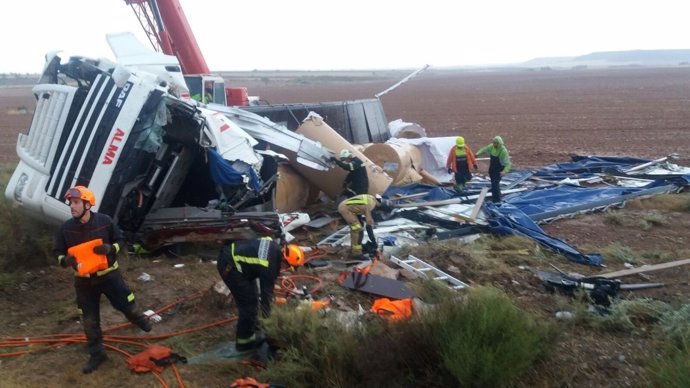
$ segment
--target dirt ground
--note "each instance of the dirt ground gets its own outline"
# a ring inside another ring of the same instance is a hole
[[[429,70],[381,98],[389,121],[399,118],[422,125],[431,136],[462,135],[474,150],[489,143],[494,134],[503,136],[517,169],[568,161],[570,154],[617,155],[656,158],[675,152],[681,154],[680,164],[689,165],[690,133],[690,68],[495,72],[454,72]],[[562,261],[553,263],[564,271],[590,274],[624,268],[624,262],[606,254],[613,243],[631,249],[639,265],[689,258],[688,239],[690,212],[647,201],[635,201],[612,214],[590,214],[562,220],[543,226],[546,232],[588,252],[604,252],[607,269],[595,269]],[[523,386],[600,387],[647,386],[644,366],[658,351],[655,336],[644,328],[630,332],[595,331],[569,322],[561,322],[562,336],[552,354],[527,376]],[[60,333],[80,333],[69,272],[53,266],[21,273],[19,282],[0,290],[0,335],[21,338]],[[0,357],[0,385],[12,387],[112,386],[158,386],[152,375],[133,375],[126,369],[121,355],[112,352],[111,359],[97,372],[98,378],[85,377],[78,371],[86,356],[82,345],[71,345],[20,357]],[[154,310],[201,290],[209,290],[218,279],[211,252],[152,260],[123,259],[124,273],[143,307]],[[301,77],[299,81],[274,78],[237,78],[235,84],[248,87],[251,95],[257,95],[271,103],[312,102],[368,98],[394,84],[406,74],[388,74],[354,79]],[[535,264],[534,258],[518,255],[497,259],[506,269],[498,276],[485,278],[472,273],[473,284],[492,284],[506,290],[520,306],[550,320],[566,301],[545,291],[539,280],[518,266]],[[151,334],[160,335],[217,321],[231,316],[235,307],[209,291],[199,298],[183,302],[161,314],[163,318]],[[0,163],[17,163],[15,145],[18,132],[26,132],[32,116],[20,112],[34,107],[30,87],[0,88]],[[650,297],[676,305],[690,303],[690,266],[649,273],[647,277],[624,278],[628,282],[665,282],[663,288],[635,292],[633,297]],[[187,387],[224,387],[243,373],[253,373],[250,367],[219,363],[180,366],[180,370]],[[167,340],[177,351],[189,356],[233,339],[232,323]],[[316,273],[325,279],[327,292],[337,293],[348,305],[348,294],[332,282],[332,274]],[[105,302],[103,316],[104,328],[123,321]],[[440,268],[453,264],[460,279],[467,272],[460,261],[437,257]],[[115,333],[130,336],[141,336],[136,330],[127,327]],[[648,217],[663,221],[645,226],[640,223]],[[154,278],[150,281],[137,280],[145,272]],[[170,371],[164,373],[166,381],[174,382]],[[150,336],[148,342],[162,341]],[[551,270],[546,262],[541,269]]]

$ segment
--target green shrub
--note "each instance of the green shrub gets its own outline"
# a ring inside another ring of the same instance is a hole
[[[648,368],[650,379],[654,387],[675,388],[683,388],[690,387],[690,351],[687,346],[683,349],[673,348],[669,349],[663,357],[652,359]]]
[[[610,244],[602,250],[602,254],[607,258],[611,258],[625,263],[638,264],[636,257],[631,248],[624,246],[617,242],[615,242]]]
[[[679,346],[683,344],[690,344],[690,304],[686,304],[676,311],[667,312],[661,319],[661,327],[668,340]]]
[[[616,212],[607,212],[604,216],[603,222],[606,224],[619,226],[623,225],[623,217],[620,213]]]
[[[281,349],[279,358],[260,374],[260,379],[279,382],[291,387],[313,387],[387,386],[396,387],[440,386],[509,386],[542,355],[554,337],[552,327],[540,322],[514,305],[505,294],[494,288],[474,288],[466,294],[431,286],[421,286],[421,294],[435,293],[439,303],[428,307],[407,321],[391,322],[365,315],[346,324],[347,319],[329,314],[319,314],[306,309],[278,306],[270,317],[262,322],[269,338],[276,338]]]
[[[591,318],[594,324],[609,330],[626,331],[631,331],[637,328],[642,324],[647,323],[653,323],[659,321],[663,315],[670,310],[670,306],[664,302],[647,298],[629,300],[620,300],[613,303],[610,307],[608,315],[592,315]]]
[[[662,226],[668,224],[668,221],[666,217],[661,214],[657,213],[651,213],[649,214],[644,216],[643,219],[645,221],[649,224],[653,226]]]
[[[647,369],[653,385],[660,387],[690,387],[690,304],[686,304],[676,311],[667,312],[661,319],[661,327],[667,341],[662,355],[651,358]]]
[[[535,319],[515,306],[506,295],[493,287],[472,288],[465,303],[442,303],[432,316],[427,316],[427,332],[434,333],[433,339],[442,356],[444,366],[460,385],[481,387],[490,386],[495,387],[509,385],[545,353],[547,347],[553,337],[553,332],[550,326]]]

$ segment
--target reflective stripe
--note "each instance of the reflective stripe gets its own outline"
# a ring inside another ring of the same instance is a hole
[[[253,342],[256,338],[256,334],[251,334],[253,335],[247,338],[237,338],[236,341],[237,344],[245,344]]]
[[[253,264],[260,265],[267,268],[269,266],[269,262],[267,258],[268,254],[268,248],[270,244],[270,239],[261,239],[259,247],[259,255],[264,254],[265,258],[259,257],[252,257],[236,255],[235,252],[235,243],[232,243],[231,248],[231,257],[232,257],[236,267],[239,272],[242,272],[241,263]]]
[[[350,225],[352,231],[355,232],[362,230],[362,225],[359,223],[354,223]]]
[[[365,194],[361,194],[363,195],[358,195],[349,199],[346,201],[346,205],[365,205],[369,203],[369,195]]]
[[[118,243],[115,243],[111,245],[115,248],[115,254],[119,253],[120,249],[120,247]]]
[[[128,302],[133,302],[135,298],[134,294],[132,293],[130,293],[127,297]]]
[[[115,263],[110,267],[104,270],[96,272],[96,273],[80,275],[79,273],[75,271],[75,276],[87,278],[94,277],[102,276],[119,268],[119,264],[116,260]]]

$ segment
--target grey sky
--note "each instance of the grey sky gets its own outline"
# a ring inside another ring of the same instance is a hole
[[[259,2],[218,0],[179,0],[211,70],[329,69],[416,68],[428,64],[439,67],[444,66],[513,63],[546,56],[575,56],[592,52],[643,49],[675,49],[690,48],[690,24],[687,20],[690,3],[686,0],[641,1],[637,0],[493,0],[471,1],[433,0],[420,1],[366,0],[331,1],[318,0],[263,0]],[[13,3],[0,14],[0,53],[0,72],[40,72],[45,52],[60,49],[69,54],[113,58],[104,36],[109,32],[131,31],[147,43],[132,9],[122,0],[26,0]]]

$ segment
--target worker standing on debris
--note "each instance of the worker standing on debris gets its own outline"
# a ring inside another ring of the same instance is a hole
[[[472,174],[470,171],[471,167],[475,172],[477,169],[476,158],[469,146],[468,147],[465,143],[464,137],[458,136],[456,139],[456,145],[451,148],[448,156],[446,166],[450,175],[454,173],[456,182],[455,189],[459,192],[464,189],[466,182],[472,179]]]
[[[363,235],[362,224],[360,220],[360,216],[364,215],[367,234],[371,244],[376,245],[376,240],[373,230],[374,221],[372,215],[372,211],[384,201],[380,195],[360,194],[347,199],[341,202],[338,206],[338,211],[350,227],[351,249],[351,255],[356,257],[362,255],[362,245]]]
[[[340,152],[340,160],[339,160],[332,156],[330,160],[334,162],[348,173],[344,182],[341,195],[347,198],[357,195],[364,194],[368,194],[369,186],[369,181],[366,167],[361,159],[353,155],[351,151],[347,149],[342,149]]]
[[[480,149],[476,154],[476,157],[487,153],[490,157],[490,161],[489,174],[491,182],[492,202],[497,203],[501,201],[500,181],[502,177],[510,171],[511,165],[510,156],[501,136],[495,136],[492,141],[492,143]]]
[[[78,308],[80,312],[90,358],[82,369],[83,373],[88,374],[97,369],[107,358],[104,347],[100,321],[100,295],[105,294],[113,307],[123,313],[127,319],[148,333],[153,328],[146,316],[136,311],[134,295],[123,279],[118,268],[117,255],[124,241],[121,231],[109,216],[91,211],[96,202],[93,192],[83,186],[76,186],[66,191],[65,198],[69,203],[72,218],[62,224],[55,237],[53,252],[57,257],[59,263],[63,268],[70,267],[75,271],[74,284]]]
[[[217,269],[222,279],[230,290],[238,308],[238,319],[236,331],[236,342],[235,346],[237,351],[244,351],[257,348],[266,340],[261,332],[257,333],[258,323],[258,308],[260,304],[262,316],[269,316],[274,298],[274,286],[281,268],[281,261],[283,257],[292,267],[301,266],[304,262],[304,254],[299,246],[292,244],[286,244],[282,247],[269,237],[259,239],[241,240],[225,244],[221,249],[217,262]],[[256,284],[258,278],[260,286],[260,302]]]

